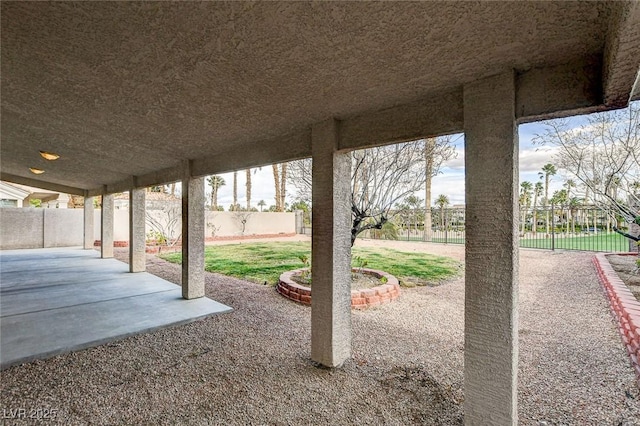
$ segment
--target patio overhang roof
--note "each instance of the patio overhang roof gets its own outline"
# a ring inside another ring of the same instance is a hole
[[[637,93],[632,93],[638,74],[640,35],[640,5],[636,2],[482,2],[364,3],[300,2],[125,3],[93,2],[54,3],[2,2],[2,26],[1,179],[73,194],[94,195],[179,180],[187,173],[198,176],[311,156],[311,125],[331,117],[339,120],[339,148],[347,149],[463,131],[463,85],[508,70],[517,70],[516,109],[519,122],[625,106]],[[61,154],[59,161],[47,162],[37,154],[40,149]],[[46,173],[34,177],[28,167],[42,167]]]

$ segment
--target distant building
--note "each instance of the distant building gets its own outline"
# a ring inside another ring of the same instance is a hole
[[[27,207],[32,207],[31,200],[40,200],[40,207],[45,208],[68,208],[70,199],[68,194],[45,190],[17,184],[4,182],[0,181],[0,207],[14,207],[18,208]]]

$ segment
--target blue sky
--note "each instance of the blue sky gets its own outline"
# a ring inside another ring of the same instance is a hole
[[[520,182],[529,180],[532,184],[539,180],[538,173],[545,164],[553,161],[552,157],[554,152],[553,148],[531,144],[535,135],[544,131],[544,125],[538,122],[519,125],[520,167]],[[462,134],[454,136],[454,142],[458,154],[456,158],[445,163],[441,174],[435,177],[432,184],[432,195],[435,200],[439,194],[444,194],[449,197],[451,204],[464,204],[464,140]],[[272,168],[268,166],[258,170],[254,170],[252,177],[252,205],[256,205],[261,200],[265,200],[267,207],[274,204],[274,188]],[[218,203],[227,209],[232,202],[232,191],[233,173],[222,174],[227,184],[219,190]],[[238,200],[241,205],[246,205],[245,190],[245,172],[241,170],[238,174]],[[562,188],[565,177],[559,174],[551,178],[549,193]],[[569,119],[571,124],[577,127],[585,122],[584,116],[577,116]],[[287,190],[289,203],[295,194],[295,188],[289,186]],[[424,198],[424,193],[422,192],[416,195]]]

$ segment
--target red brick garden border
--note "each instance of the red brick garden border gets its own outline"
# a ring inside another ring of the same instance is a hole
[[[362,309],[390,302],[398,298],[400,293],[400,288],[399,283],[396,277],[383,271],[376,270],[365,268],[357,268],[352,271],[361,271],[379,278],[385,277],[387,281],[385,284],[371,288],[351,291],[351,307],[355,309]],[[311,305],[311,288],[299,284],[290,279],[293,275],[298,274],[306,270],[306,268],[290,271],[288,271],[282,274],[276,287],[277,292],[291,300],[306,305]]]
[[[593,259],[601,283],[608,297],[613,316],[615,317],[618,323],[618,329],[628,353],[635,372],[639,388],[640,386],[640,304],[636,299],[628,288],[615,272],[607,259],[605,254],[596,254]],[[638,256],[634,252],[627,255],[633,255]]]

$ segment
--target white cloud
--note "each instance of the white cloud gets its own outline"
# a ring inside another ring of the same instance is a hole
[[[432,199],[430,204],[433,205],[433,201],[441,194],[444,194],[448,196],[451,204],[464,204],[465,196],[465,178],[464,174],[442,174],[444,175],[439,175],[433,178],[432,183]],[[424,193],[422,193],[422,197],[424,197]]]
[[[464,170],[465,164],[465,156],[464,147],[457,147],[456,151],[457,155],[456,157],[443,163],[442,168],[444,172],[446,169],[455,170]]]
[[[529,172],[539,172],[546,163],[553,163],[553,156],[557,154],[560,150],[556,147],[530,147],[520,151],[519,155],[520,173]]]

